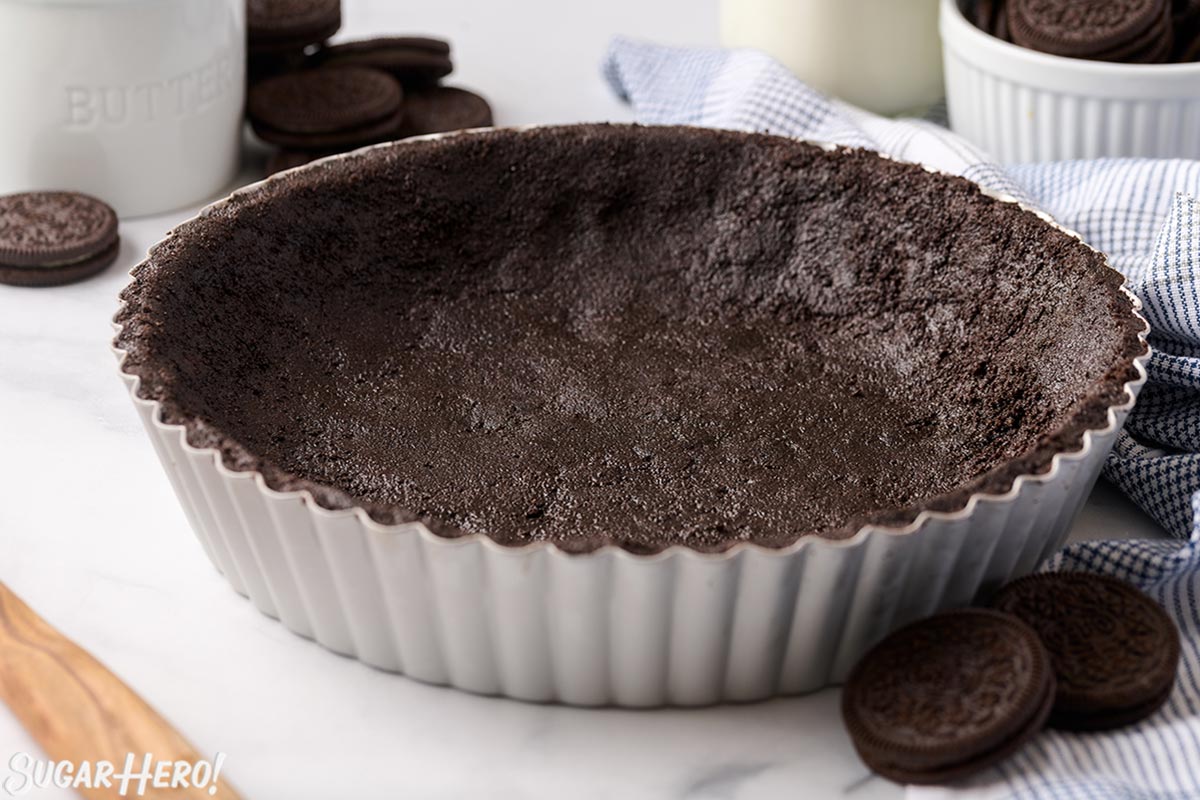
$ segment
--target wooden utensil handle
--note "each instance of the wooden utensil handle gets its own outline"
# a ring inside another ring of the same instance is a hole
[[[122,772],[128,755],[132,753],[139,771],[145,754],[152,754],[154,762],[198,763],[204,759],[168,722],[102,664],[42,619],[0,582],[0,699],[4,700],[51,760],[79,763],[109,761]],[[221,779],[199,788],[186,778],[171,788],[146,787],[144,797],[190,800],[237,800],[238,794]],[[109,787],[78,788],[80,795],[96,800],[136,797],[136,781],[122,795],[117,781]]]

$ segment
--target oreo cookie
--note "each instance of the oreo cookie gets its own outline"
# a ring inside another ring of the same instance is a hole
[[[29,192],[0,196],[0,283],[24,286],[52,286],[78,281],[98,273],[113,263],[119,251],[118,222],[114,209],[96,198],[76,192]]]
[[[380,37],[370,39],[345,42],[322,48],[314,58],[319,64],[327,66],[366,66],[387,72],[400,81],[405,88],[419,88],[433,85],[453,71],[449,43],[439,39],[423,37]]]
[[[1200,54],[1197,42],[1200,37],[1200,0],[1118,0],[1112,3],[1081,3],[1070,0],[975,0],[963,11],[975,26],[996,37],[1027,48],[1063,56],[1103,61],[1146,64],[1189,61]]]
[[[1110,50],[1098,52],[1090,56],[1093,60],[1133,63],[1156,63],[1164,61],[1170,55],[1174,40],[1170,3],[1164,2],[1159,19],[1141,35],[1131,41]]]
[[[256,134],[263,140],[284,149],[321,155],[345,151],[370,144],[393,140],[403,136],[403,123],[406,119],[404,108],[398,108],[393,114],[373,122],[327,133],[307,134],[294,134],[258,125],[253,126]]]
[[[1054,677],[1050,657],[1036,633],[1017,617],[985,609],[968,609],[940,614],[900,629],[869,651],[853,669],[843,689],[842,714],[852,741],[863,762],[878,774],[901,783],[932,784],[956,781],[994,764],[1013,753],[1042,728],[1055,699]]]
[[[278,51],[303,50],[305,46],[322,42],[337,32],[341,24],[341,0],[247,0],[247,29],[248,45],[251,53]]]
[[[1130,584],[1110,577],[1078,573],[1055,573],[1030,576],[1005,585],[991,601],[994,608],[1021,618],[1038,633],[1051,655],[1058,687],[1050,724],[1061,729],[1081,731],[1107,729],[1130,724],[1151,715],[1166,701],[1174,684],[1180,656],[1180,637],[1174,622],[1156,602]]]
[[[335,151],[397,138],[404,117],[403,92],[397,81],[386,73],[365,67],[344,67],[307,70],[274,77],[253,86],[249,94],[247,113],[259,138],[284,148],[310,152]]]
[[[250,91],[247,103],[247,113],[256,128],[265,128],[290,134],[327,134],[369,124],[394,115],[400,107],[403,95],[400,85],[387,74],[377,70],[361,68],[306,70],[279,76],[257,83]]]
[[[1072,57],[1091,58],[1103,53],[1118,51],[1138,41],[1166,15],[1170,15],[1169,0],[1110,0],[1104,3],[1081,3],[1076,0],[1007,0],[1008,22],[1014,43],[1025,47],[1053,54]]]
[[[1120,60],[1129,63],[1151,64],[1168,63],[1171,59],[1174,50],[1175,40],[1173,30],[1168,29],[1165,35],[1151,47],[1146,50]],[[1119,59],[1106,59],[1110,61]]]
[[[405,115],[400,135],[404,137],[446,132],[457,130],[491,126],[493,122],[492,110],[486,99],[479,95],[461,88],[440,86],[427,89],[407,92],[405,104]]]

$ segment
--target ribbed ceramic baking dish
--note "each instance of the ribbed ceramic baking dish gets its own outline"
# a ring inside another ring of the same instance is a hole
[[[964,0],[941,0],[940,19],[948,109],[952,128],[998,160],[1008,163],[1104,157],[1163,157],[1200,158],[1200,63],[1164,64],[1121,64],[1060,57],[1015,46],[978,29],[962,14]]]
[[[120,370],[139,414],[193,528],[213,564],[264,613],[333,650],[426,682],[525,700],[619,706],[700,705],[807,692],[840,681],[862,652],[896,626],[943,608],[964,605],[1014,576],[1030,571],[1060,546],[1074,517],[1086,498],[1145,377],[1146,354],[1137,360],[1138,378],[1126,384],[1127,400],[1109,409],[1106,426],[1085,433],[1080,451],[1055,456],[1048,473],[1020,476],[1004,495],[977,494],[957,513],[925,512],[905,528],[865,527],[850,539],[835,541],[809,536],[780,551],[744,543],[716,555],[675,547],[654,555],[638,555],[613,547],[573,556],[543,542],[513,549],[478,535],[452,539],[437,536],[420,523],[382,526],[360,509],[332,511],[319,506],[308,492],[277,492],[256,472],[231,471],[215,449],[199,449],[186,442],[185,427],[162,422],[160,404],[138,396],[138,378]]]

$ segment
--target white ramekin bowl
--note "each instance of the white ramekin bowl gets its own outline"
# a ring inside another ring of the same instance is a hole
[[[568,554],[545,542],[509,548],[477,534],[453,539],[438,536],[420,523],[381,525],[359,508],[328,511],[306,491],[277,492],[259,472],[229,470],[218,450],[190,445],[184,426],[163,422],[160,403],[140,396],[138,376],[119,371],[203,550],[236,590],[293,631],[379,668],[477,693],[586,706],[693,706],[807,692],[840,682],[863,652],[897,626],[945,608],[965,605],[1035,567],[1061,546],[1145,380],[1146,348],[1123,401],[1110,407],[1103,426],[1085,432],[1080,449],[1055,455],[1046,473],[1020,475],[1005,494],[976,493],[958,512],[923,512],[905,527],[866,526],[849,539],[833,541],[811,535],[777,551],[746,543],[712,555],[676,546],[654,555],[639,555],[611,546],[584,554]],[[258,191],[257,183],[233,195]],[[155,248],[171,246],[171,234]]]
[[[1141,65],[1103,62],[1054,56],[1013,45],[979,30],[963,14],[960,0],[941,0],[940,28],[942,33],[947,100],[951,127],[998,160],[1007,163],[1106,157],[1163,157],[1200,158],[1200,63]]]

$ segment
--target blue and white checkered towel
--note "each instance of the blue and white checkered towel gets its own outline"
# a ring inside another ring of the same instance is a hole
[[[966,177],[1040,207],[1107,254],[1145,305],[1154,350],[1147,384],[1104,473],[1178,540],[1092,542],[1073,545],[1053,559],[1046,568],[1101,571],[1132,580],[1153,595],[1173,614],[1184,637],[1183,658],[1176,687],[1166,707],[1143,724],[1115,732],[1081,735],[1048,731],[999,768],[955,789],[911,789],[909,797],[1200,798],[1200,201],[1200,161],[1111,159],[1003,167],[939,125],[922,120],[886,120],[829,99],[810,89],[774,60],[758,52],[667,48],[617,38],[605,58],[604,71],[614,90],[634,106],[639,121],[648,124],[688,124],[775,133],[869,148]]]

